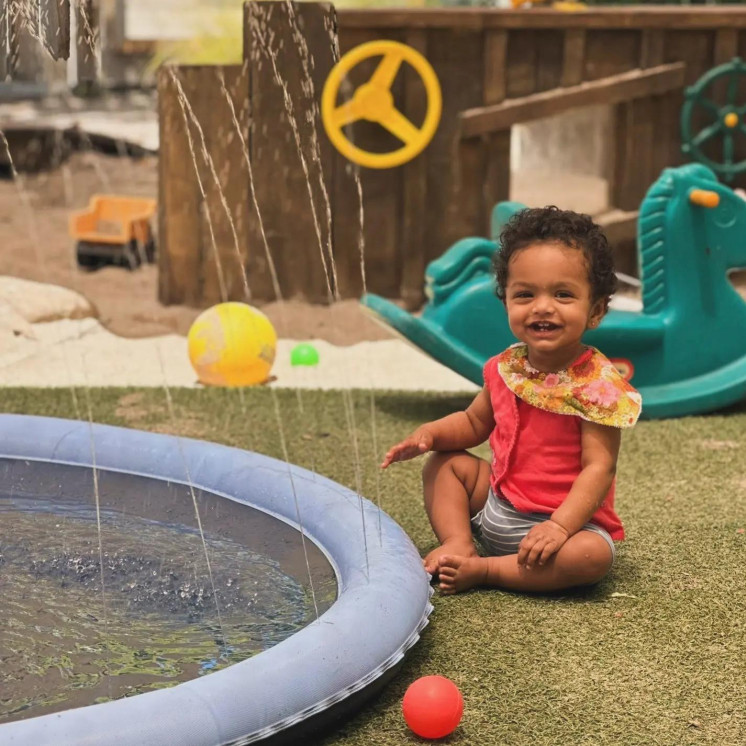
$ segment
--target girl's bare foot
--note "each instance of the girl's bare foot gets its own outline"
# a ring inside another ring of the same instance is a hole
[[[446,540],[442,545],[432,551],[423,559],[424,570],[434,576],[438,573],[440,560],[445,555],[456,555],[460,557],[477,557],[477,552],[471,539],[460,539],[456,538]]]
[[[488,558],[477,556],[465,556],[441,555],[438,568],[440,589],[443,594],[448,595],[454,594],[484,583],[488,569]]]

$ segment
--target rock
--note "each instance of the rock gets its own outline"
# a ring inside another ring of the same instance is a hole
[[[78,319],[96,316],[95,309],[85,297],[64,287],[6,276],[0,276],[0,312],[4,317],[7,306],[12,308],[16,315],[30,324],[65,319]]]

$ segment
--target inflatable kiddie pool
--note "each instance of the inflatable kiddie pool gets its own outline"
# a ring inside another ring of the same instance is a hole
[[[206,442],[76,421],[16,415],[0,415],[0,460],[6,478],[20,483],[3,485],[3,494],[21,491],[33,480],[20,476],[43,470],[45,489],[61,497],[87,483],[93,492],[93,464],[99,475],[109,474],[146,485],[152,480],[190,487],[186,492],[210,494],[224,504],[232,525],[240,521],[241,510],[253,508],[297,530],[302,523],[304,537],[325,554],[337,578],[337,600],[317,619],[275,646],[226,668],[165,689],[0,725],[0,742],[6,745],[62,746],[78,744],[214,746],[218,744],[299,743],[308,734],[357,709],[389,680],[418,638],[429,618],[431,589],[418,552],[401,528],[366,499],[334,482],[299,467],[250,452]],[[151,506],[157,519],[158,505]]]

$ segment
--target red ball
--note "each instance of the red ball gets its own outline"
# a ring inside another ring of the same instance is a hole
[[[454,683],[445,677],[434,675],[420,678],[411,684],[405,693],[402,704],[403,716],[410,729],[419,736],[428,739],[438,739],[446,736],[455,730],[461,720],[464,705],[462,695]]]

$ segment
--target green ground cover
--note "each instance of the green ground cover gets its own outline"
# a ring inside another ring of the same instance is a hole
[[[395,745],[422,742],[408,732],[399,712],[405,687],[420,675],[439,674],[452,678],[464,694],[465,710],[461,726],[445,743],[473,746],[559,745],[741,744],[746,740],[746,602],[744,564],[746,550],[746,403],[717,415],[641,423],[624,437],[618,479],[617,506],[629,536],[618,548],[617,563],[611,575],[592,590],[553,596],[524,596],[485,589],[451,597],[434,596],[431,622],[395,680],[377,700],[322,741],[323,746]],[[216,441],[283,458],[283,439],[291,461],[354,488],[383,507],[403,527],[423,554],[435,545],[421,502],[418,461],[399,464],[382,473],[376,468],[385,449],[419,423],[449,413],[468,401],[451,395],[428,395],[277,391],[171,390],[171,408],[164,390],[93,389],[89,391],[5,389],[3,411],[77,418]]]

